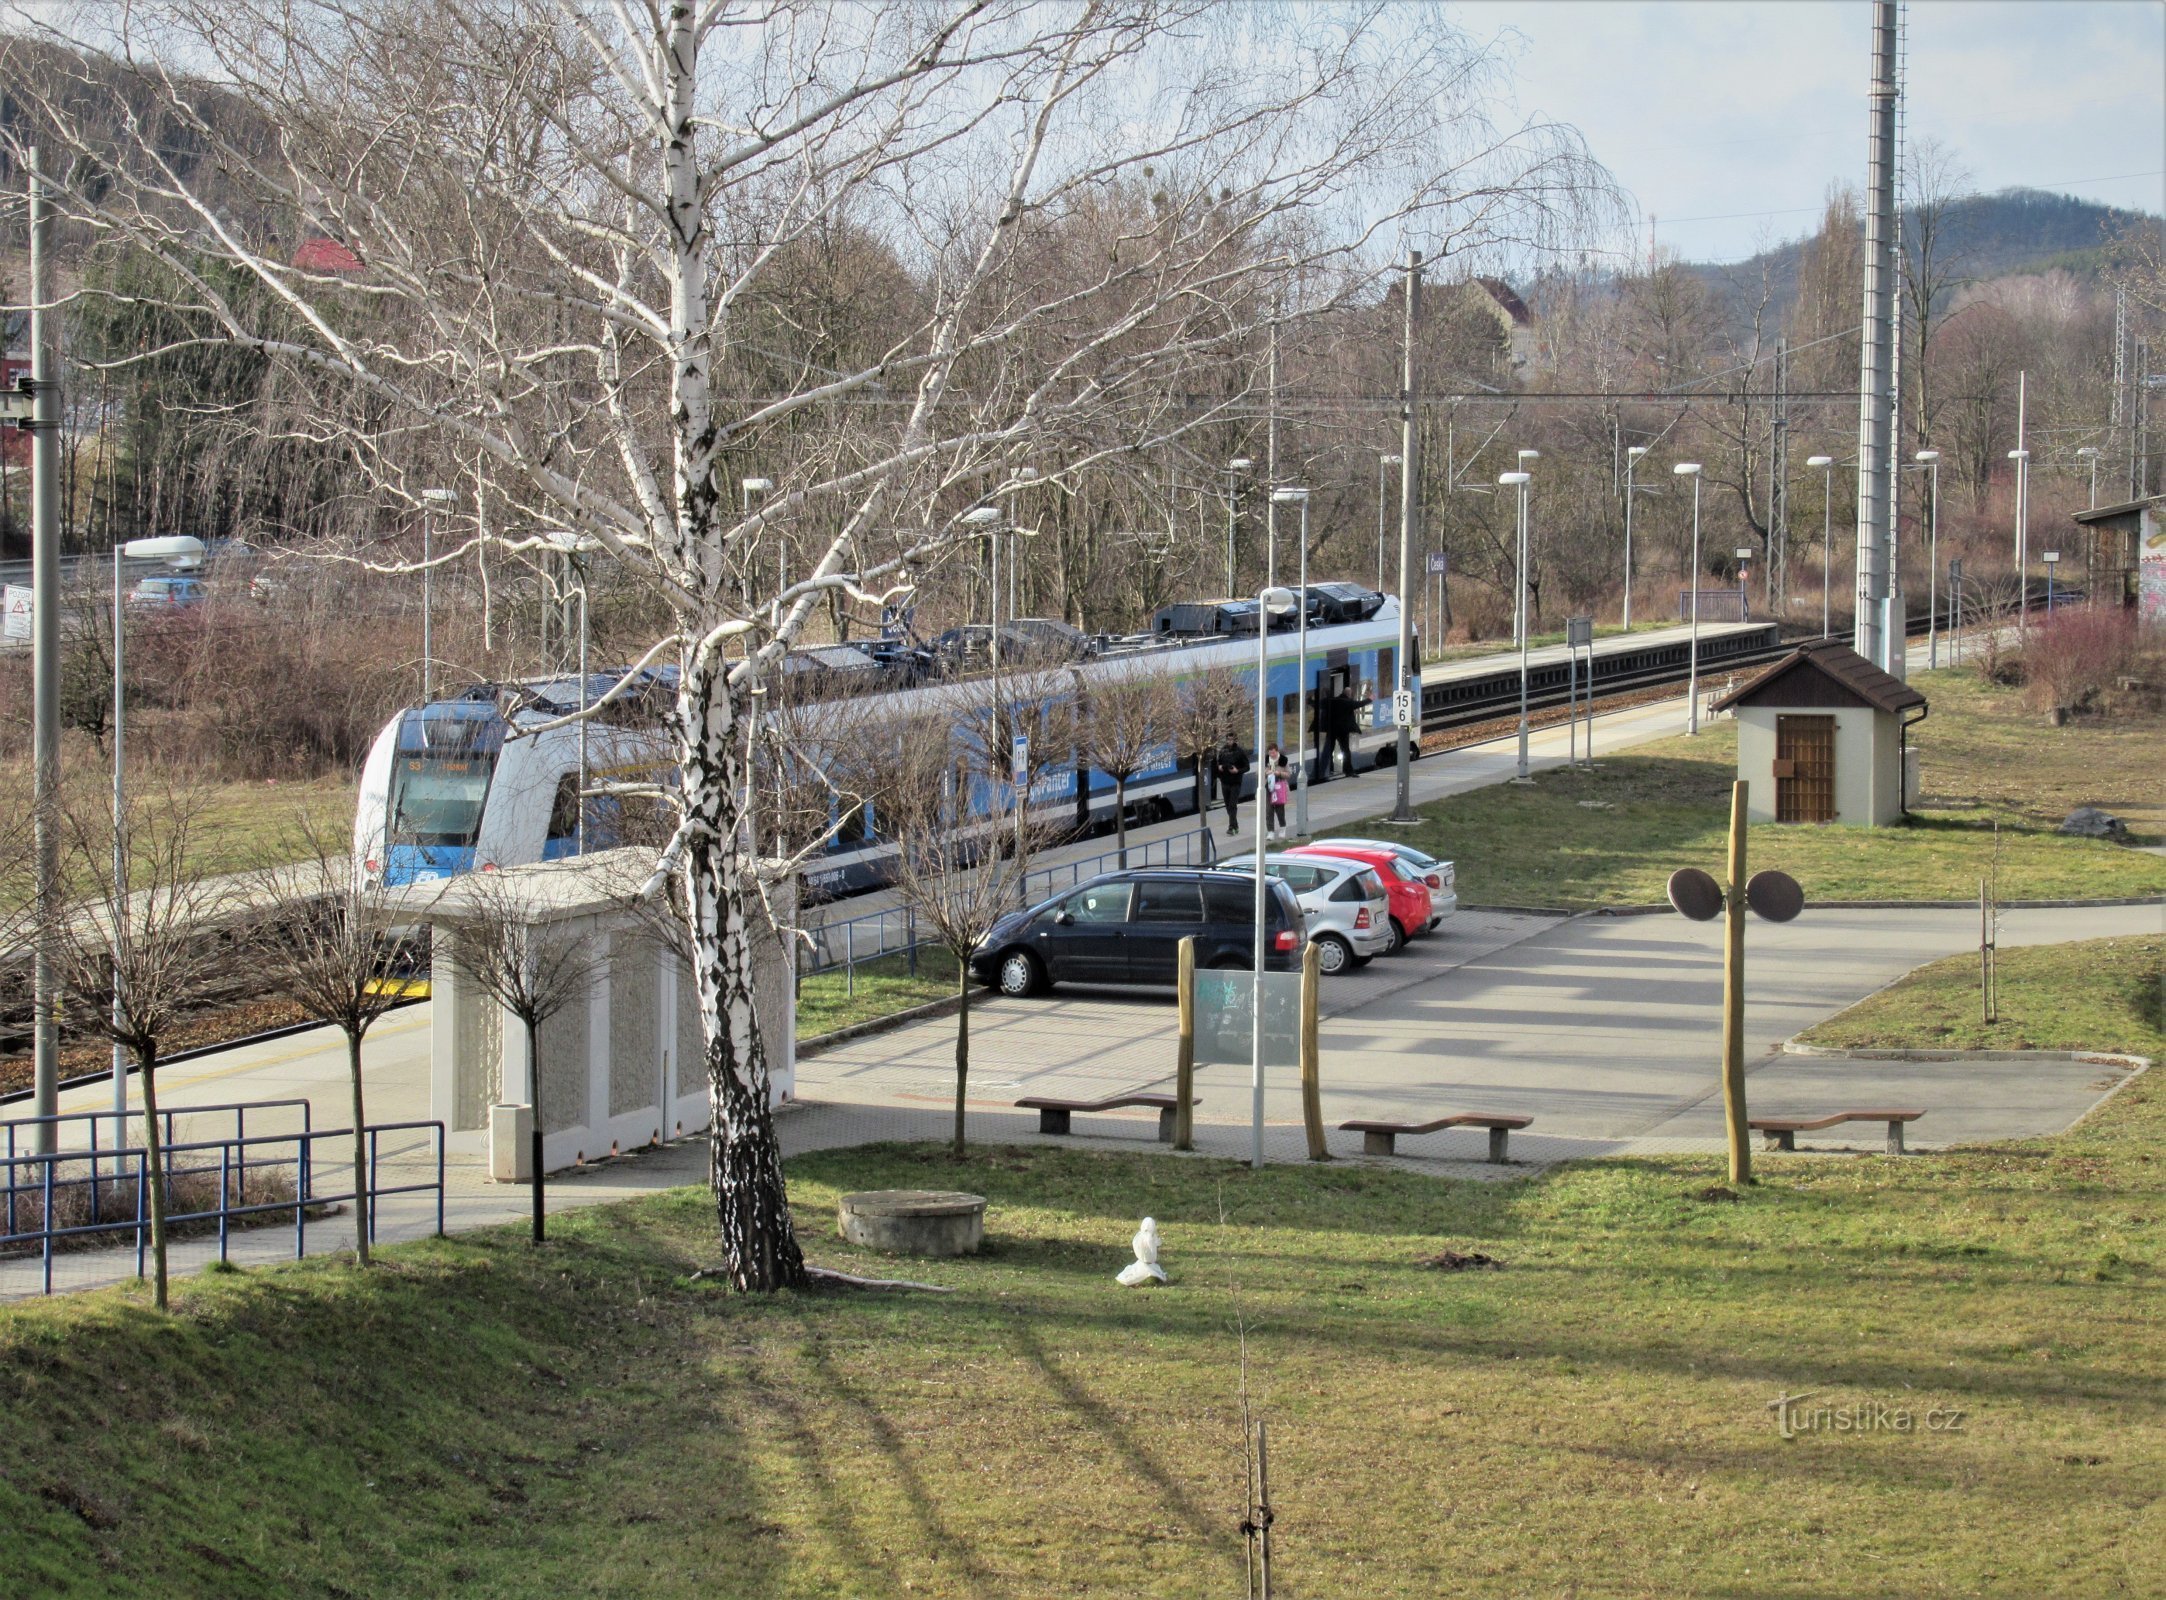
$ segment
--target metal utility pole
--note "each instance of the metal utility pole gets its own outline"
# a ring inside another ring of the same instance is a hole
[[[59,459],[60,399],[57,369],[57,327],[50,311],[53,216],[36,147],[29,150],[29,233],[32,363],[32,453],[34,748],[34,818],[37,936],[34,970],[34,1115],[50,1119],[58,1114],[56,931],[62,911],[58,865],[59,820]],[[53,1154],[57,1145],[57,1123],[42,1120],[35,1135],[38,1153]]]
[[[1400,488],[1398,683],[1392,687],[1412,695],[1414,723],[1420,718],[1420,664],[1415,657],[1411,587],[1420,513],[1419,472],[1417,327],[1421,281],[1421,252],[1409,251],[1407,270]],[[1411,807],[1410,780],[1415,730],[1404,720],[1398,721],[1393,822],[1410,823],[1416,820]]]
[[[1895,533],[1894,422],[1896,252],[1895,248],[1896,104],[1899,97],[1896,0],[1876,0],[1874,10],[1863,281],[1863,324],[1858,479],[1858,601],[1853,643],[1859,654],[1892,675],[1901,676],[1900,630],[1893,628],[1892,560]]]
[[[1789,365],[1786,341],[1778,340],[1774,359],[1775,395],[1771,425],[1770,475],[1770,536],[1765,591],[1769,613],[1778,617],[1787,610],[1788,448],[1787,388]]]

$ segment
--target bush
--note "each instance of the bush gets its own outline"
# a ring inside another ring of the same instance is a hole
[[[2028,702],[2039,711],[2072,713],[2097,708],[2116,678],[2132,671],[2138,651],[2137,631],[2133,615],[2117,609],[2083,607],[2059,610],[2033,623],[2021,647]]]

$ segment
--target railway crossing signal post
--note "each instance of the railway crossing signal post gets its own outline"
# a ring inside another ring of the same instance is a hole
[[[1733,782],[1727,852],[1727,882],[1720,882],[1699,867],[1679,868],[1668,881],[1670,905],[1692,921],[1709,921],[1719,914],[1726,916],[1722,1045],[1722,1076],[1730,1181],[1739,1185],[1752,1182],[1744,1067],[1744,921],[1747,908],[1768,921],[1788,922],[1802,911],[1803,892],[1794,879],[1780,871],[1764,871],[1746,880],[1747,781]]]

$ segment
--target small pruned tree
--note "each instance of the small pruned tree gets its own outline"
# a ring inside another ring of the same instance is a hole
[[[535,888],[536,868],[468,875],[447,898],[447,920],[454,925],[451,959],[457,973],[519,1023],[523,1033],[525,1075],[532,1091],[530,1146],[532,1194],[532,1237],[536,1245],[544,1241],[545,1183],[543,1145],[546,1130],[538,1044],[540,1030],[547,1021],[590,988],[601,958],[589,939],[550,927]]]
[[[1114,782],[1116,835],[1121,867],[1127,867],[1127,786],[1136,776],[1167,759],[1180,709],[1173,688],[1165,678],[1150,673],[1091,683],[1080,691],[1074,709],[1074,736],[1079,766],[1103,771]]]
[[[1207,814],[1210,797],[1205,780],[1216,752],[1229,741],[1244,745],[1252,739],[1256,691],[1251,682],[1230,666],[1208,666],[1181,681],[1176,689],[1170,730],[1177,755],[1192,765],[1196,814],[1207,846],[1212,840]]]
[[[190,855],[201,798],[187,791],[165,790],[131,798],[121,813],[124,870],[117,872],[112,819],[101,807],[67,805],[62,812],[63,873],[79,896],[77,906],[53,931],[51,945],[58,984],[74,1026],[111,1040],[131,1056],[141,1094],[154,1302],[161,1312],[168,1307],[166,1160],[158,1110],[156,1073],[162,1050],[176,1027],[246,955],[253,911],[231,879],[195,877]]]
[[[263,973],[270,987],[315,1022],[337,1027],[346,1040],[351,1098],[355,1207],[355,1254],[358,1265],[369,1265],[371,1211],[363,1076],[363,1040],[376,1021],[397,1004],[403,991],[397,977],[411,966],[419,943],[411,926],[401,927],[379,890],[352,869],[352,851],[304,815],[292,840],[298,860],[271,873],[274,913],[265,926]]]
[[[958,998],[952,1150],[958,1159],[965,1152],[971,986],[970,956],[1002,917],[1023,907],[1030,861],[1055,830],[1048,819],[1031,815],[1027,781],[1020,790],[1008,765],[1008,750],[972,736],[968,730],[1004,720],[987,714],[989,700],[1004,693],[997,681],[958,684],[949,694],[956,703],[950,725],[961,731],[951,747],[945,738],[916,737],[899,740],[889,780],[880,785],[881,833],[894,845],[893,888],[931,940],[957,962]]]

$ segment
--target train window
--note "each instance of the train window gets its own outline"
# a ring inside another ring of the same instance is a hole
[[[848,805],[841,810],[832,842],[837,848],[863,845],[869,841],[871,834],[869,804]]]
[[[1378,650],[1374,693],[1387,698],[1398,686],[1396,671],[1397,656],[1395,647],[1388,647]]]
[[[553,843],[573,839],[579,831],[579,785],[576,773],[567,773],[560,780],[552,805],[547,839]]]

